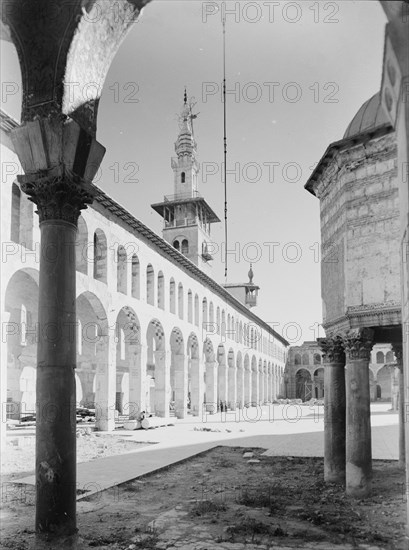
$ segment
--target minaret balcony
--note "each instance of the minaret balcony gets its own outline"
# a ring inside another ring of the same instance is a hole
[[[182,200],[187,200],[191,198],[200,198],[201,196],[199,192],[195,190],[185,193],[181,193],[172,195],[168,195],[164,196],[164,202],[170,202]]]

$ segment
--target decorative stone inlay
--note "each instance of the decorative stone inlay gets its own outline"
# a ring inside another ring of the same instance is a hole
[[[362,329],[354,329],[347,332],[342,338],[347,359],[353,360],[362,359],[370,361],[370,354],[374,343],[373,339],[374,331],[368,328]]]
[[[317,339],[319,347],[320,347],[323,353],[323,363],[345,363],[344,343],[342,338],[339,334],[325,338],[319,338]]]
[[[91,185],[87,184],[84,179],[64,168],[58,167],[57,169],[45,170],[40,170],[34,174],[17,176],[23,191],[28,195],[29,199],[37,205],[39,218],[40,223],[47,220],[62,220],[70,223],[76,226],[81,210],[86,208],[93,200],[93,193]]]

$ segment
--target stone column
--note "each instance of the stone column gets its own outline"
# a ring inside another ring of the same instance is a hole
[[[204,386],[204,378],[203,365],[202,361],[198,358],[190,358],[191,365],[190,369],[191,375],[191,411],[194,416],[199,416],[200,412],[203,408]]]
[[[154,351],[155,365],[155,414],[160,417],[165,417],[169,416],[170,396],[170,373],[169,354],[164,350]]]
[[[240,368],[237,368],[236,372],[237,400],[237,405],[239,409],[243,409],[242,408],[244,404],[244,372],[243,365],[241,365]]]
[[[147,349],[140,344],[130,344],[129,347],[130,358],[129,371],[129,419],[136,419],[138,414],[142,411],[146,410],[146,375],[147,353]]]
[[[235,410],[237,407],[237,377],[236,368],[234,365],[228,367],[228,402],[230,406],[231,410]]]
[[[343,337],[346,359],[346,491],[349,495],[361,498],[370,494],[371,490],[372,466],[371,441],[370,406],[369,371],[370,354],[373,344],[373,329],[352,329]]]
[[[217,363],[214,361],[207,361],[205,366],[206,370],[206,411],[213,414],[217,412],[217,408],[218,404],[217,400],[218,398],[218,382]]]
[[[100,337],[100,341],[96,344],[96,356],[97,360],[95,398],[96,418],[96,428],[101,431],[111,431],[115,429],[115,414],[116,392],[116,345],[114,335],[105,335]]]
[[[324,381],[324,479],[328,482],[338,482],[345,483],[345,448],[346,426],[345,365],[345,356],[341,337],[329,337],[327,338],[317,339],[323,353]]]
[[[404,385],[403,362],[403,343],[395,343],[391,346],[395,355],[398,371],[398,381],[399,385],[398,398],[399,432],[399,468],[405,468],[405,461],[406,457],[405,448],[405,398]]]
[[[218,398],[217,403],[220,407],[220,402],[227,403],[228,392],[227,389],[228,379],[227,381],[228,372],[228,368],[226,364],[222,364],[218,363]]]
[[[37,206],[41,233],[39,292],[36,400],[37,410],[36,433],[36,531],[65,535],[76,533],[76,398],[74,370],[76,366],[76,240],[78,218],[82,209],[92,202],[93,189],[90,184],[99,166],[105,151],[90,134],[68,117],[56,113],[44,118],[37,117],[12,131],[11,138],[25,174],[18,177],[22,189]]]
[[[248,369],[244,368],[244,405],[246,406],[250,406],[251,402],[252,379],[251,370],[249,365]]]
[[[188,374],[187,370],[186,359],[184,355],[180,354],[175,354],[174,357],[175,379],[175,414],[177,418],[185,418],[187,414],[188,383]]]
[[[258,386],[258,372],[257,370],[255,371],[251,371],[251,406],[258,406],[259,395]]]

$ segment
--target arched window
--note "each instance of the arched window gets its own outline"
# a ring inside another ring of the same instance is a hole
[[[181,175],[181,183],[185,183],[186,179],[186,177],[185,172],[182,172]]]
[[[393,351],[387,351],[385,360],[387,363],[394,363],[395,361],[395,357]]]
[[[321,356],[318,354],[314,354],[314,364],[321,364]]]
[[[180,244],[178,240],[175,240],[173,243],[174,248],[179,251],[180,249]]]
[[[106,237],[103,231],[99,229],[97,229],[94,234],[94,278],[105,283],[107,282],[107,242]]]
[[[174,314],[176,313],[176,293],[175,282],[173,278],[170,279],[169,288],[169,302],[170,312]]]
[[[214,309],[213,302],[210,302],[209,309],[209,321],[210,323],[214,323]]]
[[[185,255],[189,253],[189,246],[187,238],[182,241],[181,250],[182,254],[186,254]]]
[[[117,251],[117,291],[126,294],[127,292],[127,260],[125,248],[121,244]]]
[[[11,221],[10,236],[12,241],[16,243],[20,243],[20,233],[21,211],[21,193],[20,188],[14,182],[12,185],[12,191],[11,214]]]
[[[147,267],[147,273],[146,271],[147,276],[146,283],[146,295],[147,303],[151,305],[155,305],[154,296],[154,270],[151,264],[150,263]]]
[[[376,354],[376,363],[379,364],[383,364],[385,362],[384,353],[382,351],[378,351]]]
[[[225,312],[226,311],[222,310],[221,325],[221,335],[222,339],[224,339],[226,335],[226,319]]]
[[[188,292],[188,322],[192,323],[193,321],[193,297],[192,292],[190,289]]]
[[[203,298],[202,303],[202,325],[205,330],[207,329],[208,318],[207,299],[205,298]]]
[[[198,326],[199,326],[199,298],[197,294],[195,294],[195,300],[194,307],[195,307],[194,311],[195,317],[195,325]]]
[[[295,353],[294,360],[294,365],[301,365],[301,355],[297,353],[296,355]]]
[[[222,333],[221,332],[221,326],[220,311],[220,307],[217,307],[216,314],[217,333],[218,334]]]
[[[303,354],[302,357],[302,364],[305,365],[309,365],[309,358],[308,354]]]
[[[140,297],[140,265],[138,257],[135,253],[132,257],[132,288],[131,292],[133,297],[139,299]]]
[[[184,319],[184,292],[182,283],[179,283],[178,288],[178,315],[180,319]]]
[[[159,271],[158,275],[157,288],[158,286],[157,293],[157,298],[158,304],[157,304],[159,308],[164,310],[165,306],[165,298],[164,294],[165,290],[164,285],[164,276],[162,272],[163,271]]]
[[[78,221],[78,228],[76,240],[76,269],[82,273],[87,274],[87,270],[88,264],[87,260],[88,256],[87,250],[88,244],[88,231],[86,223],[83,217],[80,214]]]

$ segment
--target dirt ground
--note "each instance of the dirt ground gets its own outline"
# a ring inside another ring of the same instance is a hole
[[[368,499],[355,500],[346,496],[341,486],[323,483],[323,459],[311,458],[263,457],[261,449],[251,449],[218,447],[185,462],[87,498],[78,503],[78,535],[74,548],[125,549],[205,548],[209,550],[220,548],[270,548],[284,546],[294,548],[325,548],[331,544],[354,545],[366,543],[368,548],[380,548],[390,550],[407,550],[407,541],[404,537],[405,505],[404,473],[399,470],[395,461],[374,461],[373,495]],[[3,548],[23,550],[37,548],[34,544],[34,490],[31,486],[23,492],[17,490],[2,501],[3,514],[2,541]],[[55,544],[44,542],[43,548],[56,548]],[[253,457],[244,456],[244,452],[253,452]],[[206,541],[200,546],[196,546],[197,541]]]
[[[77,429],[77,463],[90,461],[109,456],[118,455],[141,448],[147,445],[146,443],[140,443],[133,441],[126,441],[125,437],[122,433],[112,434],[103,434],[96,432],[91,432],[85,428]],[[35,469],[35,436],[24,436],[24,434],[16,432],[16,438],[10,437],[10,440],[7,444],[6,452],[1,452],[1,478],[3,483],[18,478],[24,477],[33,473]],[[18,446],[16,440],[18,436],[20,441]]]

